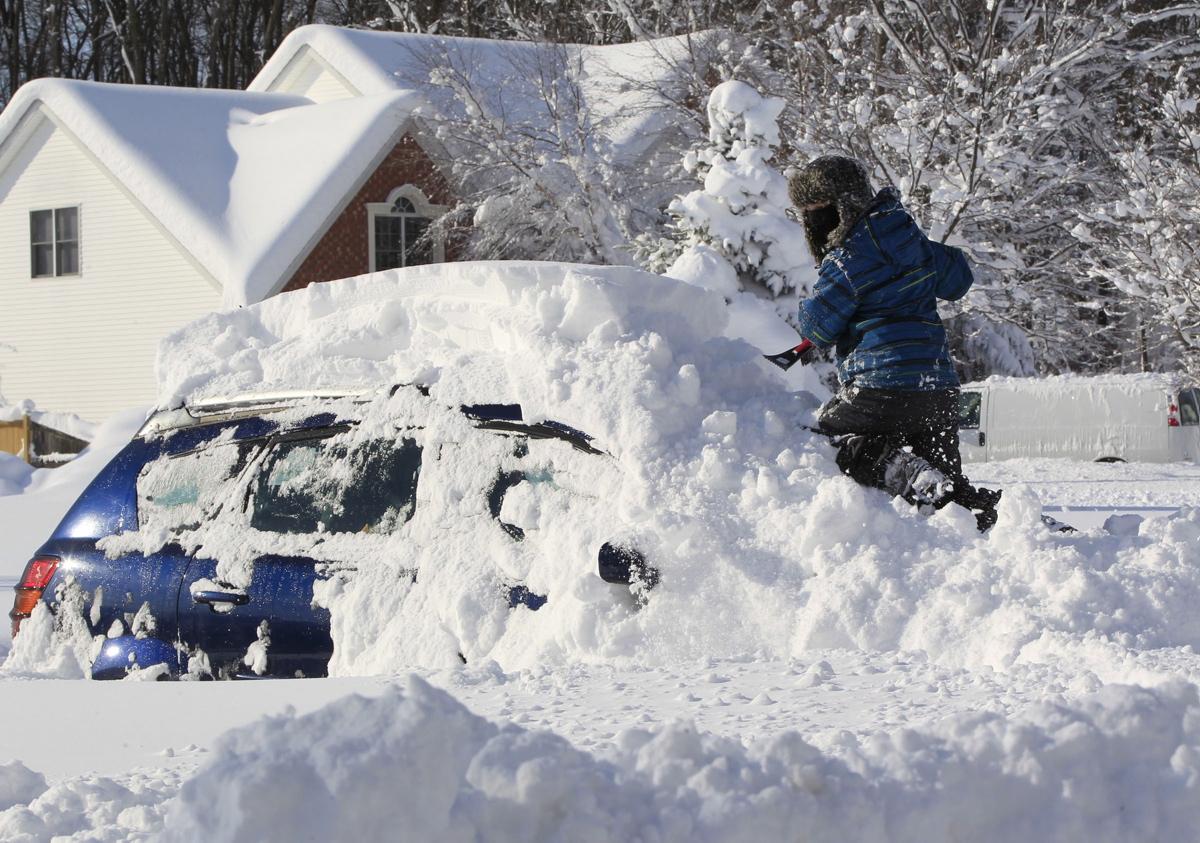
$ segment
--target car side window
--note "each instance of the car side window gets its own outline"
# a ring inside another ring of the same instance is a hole
[[[1193,388],[1182,391],[1179,396],[1180,424],[1186,426],[1200,425],[1200,390]]]
[[[962,391],[960,395],[959,415],[958,428],[963,429],[978,429],[980,421],[982,393],[974,391]]]
[[[246,465],[254,445],[246,443],[224,443],[173,456],[164,455],[146,464],[140,472],[136,482],[139,528],[150,526],[172,530],[186,529],[197,526],[214,515],[223,501],[229,497],[230,483]]]
[[[398,441],[372,440],[347,446],[336,438],[326,437],[276,442],[251,490],[251,527],[262,531],[282,533],[388,533],[410,520],[415,511],[417,483],[421,464],[421,448],[412,438]]]

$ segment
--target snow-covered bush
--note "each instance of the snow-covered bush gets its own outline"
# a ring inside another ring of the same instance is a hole
[[[982,379],[991,375],[1028,377],[1036,375],[1036,363],[1034,351],[1025,332],[1010,323],[997,322],[979,313],[960,313],[945,321],[949,341],[960,379],[964,382]]]
[[[765,97],[745,82],[729,80],[713,88],[706,105],[709,124],[708,144],[686,154],[683,167],[701,181],[703,186],[675,199],[668,208],[674,220],[672,239],[650,257],[668,274],[731,296],[734,292],[751,288],[774,297],[806,292],[811,277],[813,260],[805,244],[803,227],[786,215],[790,207],[785,178],[769,164],[780,142],[778,119],[785,102],[777,97]]]
[[[1089,275],[1112,284],[1132,299],[1143,345],[1147,330],[1155,347],[1143,348],[1143,357],[1150,365],[1183,368],[1200,375],[1200,156],[1200,88],[1181,70],[1143,124],[1143,139],[1129,147],[1111,150],[1119,176],[1108,192],[1108,202],[1080,210],[1080,221],[1072,232],[1087,247],[1088,262],[1084,265]]]

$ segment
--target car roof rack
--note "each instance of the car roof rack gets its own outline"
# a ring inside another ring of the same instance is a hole
[[[176,408],[153,412],[136,434],[140,437],[191,427],[238,420],[293,409],[304,401],[348,399],[360,403],[368,401],[381,394],[379,388],[364,389],[315,389],[249,393],[208,398]],[[545,420],[535,423],[525,422],[521,404],[485,403],[459,406],[459,410],[484,430],[516,433],[536,439],[559,439],[567,442],[577,449],[592,454],[606,453],[593,445],[593,437],[571,426],[552,420]],[[396,384],[384,388],[390,397],[402,388],[414,388],[424,396],[429,396],[429,387],[419,384]]]
[[[138,437],[189,427],[234,420],[291,409],[304,401],[315,399],[333,400],[337,399],[366,400],[378,393],[377,389],[364,390],[324,389],[320,390],[295,390],[245,394],[208,398],[176,408],[153,412],[137,433]]]

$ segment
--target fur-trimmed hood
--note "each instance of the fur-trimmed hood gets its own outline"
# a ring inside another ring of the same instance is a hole
[[[802,216],[809,247],[818,262],[833,248],[841,244],[855,225],[878,198],[872,189],[866,167],[858,160],[843,156],[823,156],[814,160],[790,178],[788,183],[790,199]],[[831,213],[827,207],[806,211],[805,205],[830,205],[837,213]]]

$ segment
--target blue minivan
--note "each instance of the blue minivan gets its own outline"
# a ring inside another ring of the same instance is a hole
[[[333,536],[392,532],[414,516],[423,467],[434,453],[440,460],[455,441],[430,441],[411,418],[382,433],[346,437],[363,420],[359,409],[379,397],[286,394],[211,401],[152,415],[140,432],[93,480],[30,562],[18,584],[12,617],[14,637],[41,600],[59,620],[67,610],[81,616],[93,640],[92,678],[122,678],[132,670],[151,671],[154,677],[241,678],[325,676],[333,648],[328,611],[314,602],[314,582],[329,575],[329,566],[302,553]],[[555,440],[594,460],[610,460],[584,433],[554,421],[525,422],[518,404],[487,404],[454,408],[466,422],[458,436],[500,437],[504,450],[519,454],[540,440]],[[222,562],[172,539],[217,514],[248,531],[278,536],[287,553],[257,555],[243,583],[222,579]],[[638,551],[615,538],[595,550],[599,576],[643,595],[658,577]],[[495,523],[513,542],[524,539],[522,528],[501,519],[505,496],[525,480],[521,472],[499,465],[471,465],[487,494],[487,509]],[[518,582],[502,583],[508,606],[539,609],[549,599]],[[152,548],[112,544],[113,539],[148,530],[163,538]]]

